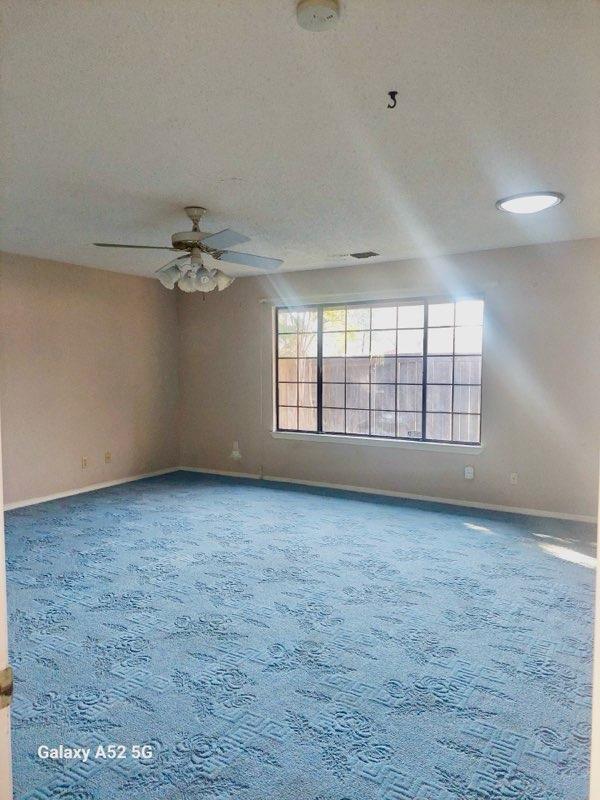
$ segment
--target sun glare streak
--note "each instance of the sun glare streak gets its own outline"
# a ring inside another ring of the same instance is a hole
[[[569,562],[577,564],[591,569],[595,569],[597,565],[597,558],[580,553],[573,549],[551,544],[542,543],[538,546],[544,551],[553,556]]]
[[[535,367],[531,361],[527,362],[507,340],[505,336],[498,333],[493,318],[487,317],[484,322],[484,354],[494,352],[494,362],[501,364],[506,373],[511,375],[511,380],[504,383],[505,391],[513,394],[515,399],[529,414],[531,423],[537,427],[543,427],[547,437],[552,437],[557,448],[562,445],[571,446],[574,439],[578,438],[578,432],[572,421],[563,414],[558,406],[548,394],[542,382],[535,374]],[[578,464],[573,464],[574,468],[578,469]],[[582,475],[584,468],[579,468]]]
[[[306,302],[293,286],[289,278],[287,277],[288,273],[281,273],[274,275],[267,273],[262,276],[268,284],[270,289],[269,297],[278,305],[289,307],[301,306]]]
[[[533,536],[537,538],[550,539],[554,541],[558,541],[567,542],[571,541],[570,539],[556,536],[549,534],[545,534],[533,532]]]
[[[486,526],[478,525],[471,523],[464,523],[464,526],[472,530],[488,533],[492,533],[492,530]]]
[[[530,409],[534,424],[545,429],[548,435],[554,438],[557,446],[570,445],[577,434],[573,422],[565,416],[547,393],[543,384],[537,377],[531,363],[526,361],[515,347],[508,343],[505,336],[498,335],[492,314],[487,313],[484,324],[484,356],[493,351],[495,361],[502,364],[507,374],[512,376],[511,381],[505,383],[507,390],[514,393],[521,406]],[[404,193],[400,183],[378,153],[376,147],[366,132],[364,123],[356,115],[346,130],[355,130],[357,144],[361,145],[364,157],[368,161],[375,183],[385,195],[387,206],[393,210],[392,219],[402,219],[410,233],[416,249],[423,253],[440,251],[432,228],[420,219]],[[456,297],[467,296],[474,291],[473,280],[462,275],[453,256],[431,257],[423,256],[431,275],[449,295]],[[583,475],[583,468],[575,466],[579,469]]]
[[[355,109],[353,99],[332,62],[328,80],[322,87],[331,93],[332,107],[340,118],[340,135],[348,139],[356,155],[356,172],[361,181],[366,203],[370,192],[377,209],[384,208],[387,226],[398,231],[399,240],[409,238],[414,257],[422,260],[426,266],[422,271],[423,286],[432,283],[435,290],[456,298],[469,296],[480,289],[472,277],[462,271],[459,257],[432,255],[442,250],[432,226],[423,219],[423,214],[415,207],[396,170],[391,169],[368,129],[366,122]],[[565,416],[547,393],[541,380],[536,377],[534,365],[523,358],[516,346],[512,346],[497,329],[492,314],[486,313],[484,325],[484,355],[494,352],[493,362],[502,364],[506,373],[511,375],[511,380],[503,383],[506,391],[514,393],[521,407],[530,410],[531,423],[554,439],[556,446],[571,444],[577,433],[573,422]],[[282,275],[266,277],[284,305],[302,305],[303,300]]]

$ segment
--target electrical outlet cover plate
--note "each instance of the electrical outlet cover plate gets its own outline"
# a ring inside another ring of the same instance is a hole
[[[474,467],[469,465],[464,467],[464,478],[467,480],[473,480],[474,478]]]

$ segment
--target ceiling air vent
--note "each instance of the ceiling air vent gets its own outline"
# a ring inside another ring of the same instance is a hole
[[[367,251],[363,252],[351,253],[350,256],[357,259],[364,259],[373,257],[379,255],[379,254],[373,251]]]

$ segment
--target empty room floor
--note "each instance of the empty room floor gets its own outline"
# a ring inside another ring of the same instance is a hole
[[[265,482],[214,477],[181,472],[6,513],[11,660],[15,668],[14,733],[15,797],[39,800],[92,800],[196,798],[320,800],[496,800],[584,800],[586,791],[589,742],[593,577],[593,526]],[[125,759],[54,762],[37,757],[41,743],[92,747],[114,743],[128,747]],[[129,747],[150,743],[154,756],[146,761],[132,758]]]

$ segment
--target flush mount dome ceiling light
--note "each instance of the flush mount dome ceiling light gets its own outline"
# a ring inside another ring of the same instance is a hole
[[[560,204],[564,199],[564,195],[560,193],[551,191],[523,193],[498,200],[495,206],[500,210],[516,214],[531,214],[536,213]]]

